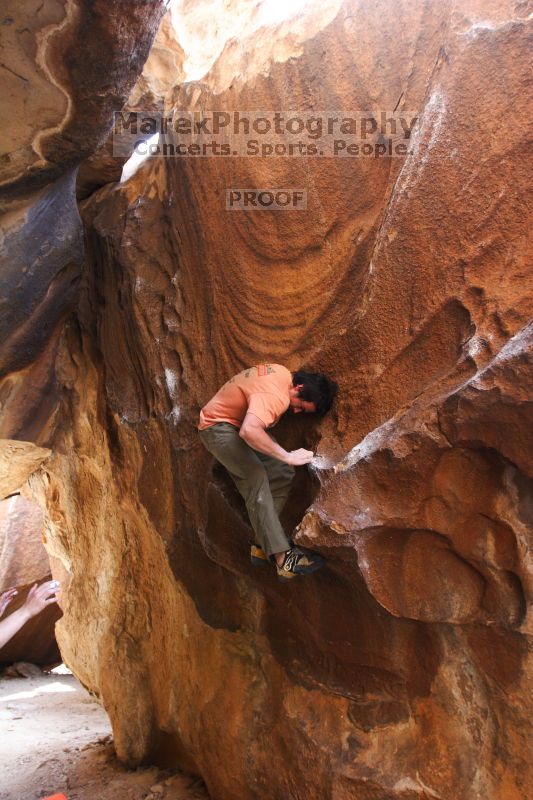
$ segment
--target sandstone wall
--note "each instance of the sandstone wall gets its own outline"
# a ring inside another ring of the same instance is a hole
[[[65,321],[77,306],[83,253],[83,231],[74,193],[77,167],[107,136],[114,110],[124,103],[141,70],[164,9],[162,2],[122,0],[115,2],[27,1],[2,3],[0,23],[2,54],[0,85],[2,131],[0,174],[0,438],[0,499],[28,491],[27,478],[56,447],[56,431],[61,426],[60,397],[64,389],[59,348]],[[22,602],[31,582],[46,577],[51,567],[41,540],[42,516],[29,499],[21,498],[3,501],[0,513],[0,592],[15,583],[20,592],[10,611]],[[47,664],[58,656],[53,633],[59,610],[50,608],[30,623],[1,651],[0,660],[27,659]]]
[[[517,800],[528,796],[527,610],[531,579],[526,554],[531,526],[531,298],[527,292],[526,76],[529,28],[523,3],[415,3],[382,1],[321,9],[305,23],[283,22],[275,32],[251,32],[237,59],[231,41],[202,82],[180,85],[164,96],[165,108],[282,109],[415,109],[422,117],[407,159],[150,159],[126,183],[105,186],[83,203],[85,257],[76,310],[56,330],[37,361],[28,355],[28,373],[47,362],[56,404],[44,377],[33,402],[44,420],[39,428],[7,426],[11,435],[51,446],[53,453],[29,484],[46,511],[47,547],[66,589],[58,635],[63,656],[87,686],[99,693],[112,719],[118,756],[131,765],[153,758],[200,773],[216,800],[384,799]],[[337,407],[322,423],[299,419],[279,426],[279,437],[288,448],[306,443],[323,454],[322,468],[300,470],[285,522],[299,525],[297,540],[327,555],[327,568],[288,587],[248,563],[249,526],[235,490],[199,444],[194,426],[199,408],[232,372],[265,358],[324,370],[341,384]],[[305,186],[309,194],[306,214],[224,212],[225,190],[233,186]],[[18,404],[11,393],[7,419],[16,419]],[[285,41],[267,52],[259,44]]]

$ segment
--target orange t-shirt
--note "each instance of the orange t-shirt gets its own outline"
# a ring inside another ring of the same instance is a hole
[[[202,430],[220,422],[228,422],[239,429],[248,411],[258,417],[267,427],[271,427],[288,408],[290,399],[289,390],[292,385],[292,376],[289,370],[278,364],[262,364],[245,370],[229,380],[201,410],[198,428]]]

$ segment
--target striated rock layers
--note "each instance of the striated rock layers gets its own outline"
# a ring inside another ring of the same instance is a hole
[[[10,611],[23,601],[30,584],[49,575],[50,563],[41,541],[42,512],[28,499],[16,495],[28,492],[27,479],[51,452],[35,443],[55,449],[55,434],[63,386],[58,379],[61,358],[59,345],[65,321],[77,306],[83,253],[83,232],[74,194],[77,165],[106,138],[114,110],[125,101],[145,60],[165,6],[160,1],[121,0],[113,2],[9,0],[3,3],[0,18],[1,45],[0,86],[2,129],[0,171],[0,436],[5,438],[0,444],[0,591],[15,584],[20,592]],[[55,606],[28,623],[0,654],[0,660],[26,659],[48,664],[58,656],[52,628],[59,612]]]
[[[251,32],[245,42],[230,41],[203,80],[165,91],[165,111],[184,109],[415,112],[420,117],[406,158],[152,158],[127,181],[105,186],[82,203],[86,240],[83,282],[71,292],[78,305],[72,314],[63,288],[23,311],[15,292],[10,333],[13,354],[22,329],[39,333],[40,349],[26,346],[24,363],[8,359],[3,386],[4,434],[52,449],[52,454],[29,479],[29,491],[45,510],[46,539],[56,575],[64,580],[64,615],[57,628],[62,655],[84,683],[100,695],[112,720],[118,756],[131,765],[151,758],[201,774],[214,800],[522,800],[527,796],[529,719],[527,663],[531,574],[526,551],[533,518],[531,442],[531,275],[527,260],[526,78],[530,31],[522,2],[377,2],[311,7],[308,15]],[[326,569],[288,586],[277,584],[272,569],[254,570],[247,560],[251,532],[237,492],[199,443],[194,427],[198,409],[231,373],[261,359],[324,370],[341,385],[336,410],[321,422],[304,418],[279,424],[278,436],[288,448],[307,443],[323,456],[314,469],[300,469],[285,517],[288,530],[299,522],[296,540],[326,555]],[[235,187],[307,189],[306,212],[225,211],[226,190]]]

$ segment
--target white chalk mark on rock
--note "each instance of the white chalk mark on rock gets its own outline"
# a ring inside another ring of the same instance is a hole
[[[165,368],[164,373],[169,396],[173,404],[173,408],[166,418],[172,420],[176,425],[181,416],[181,410],[178,401],[178,393],[179,379],[178,375],[169,368]]]

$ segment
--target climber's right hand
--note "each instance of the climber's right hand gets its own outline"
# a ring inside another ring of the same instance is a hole
[[[311,462],[314,457],[313,451],[309,451],[305,449],[301,448],[300,449],[289,452],[285,461],[288,464],[292,466],[297,466],[304,465]]]

